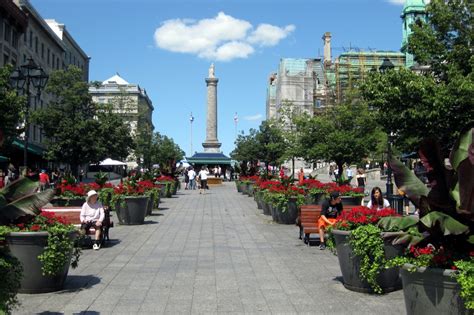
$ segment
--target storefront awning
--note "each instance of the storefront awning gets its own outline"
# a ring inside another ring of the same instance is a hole
[[[0,156],[0,162],[8,162],[9,160],[10,159],[4,156]]]
[[[230,165],[231,163],[231,159],[223,154],[224,153],[196,153],[191,157],[186,158],[188,163],[193,164],[204,165],[202,164],[219,165]]]
[[[28,143],[28,152],[42,157],[45,150],[41,147],[37,145],[30,143]],[[14,146],[22,150],[24,150],[24,142],[23,140],[15,139],[12,144]]]

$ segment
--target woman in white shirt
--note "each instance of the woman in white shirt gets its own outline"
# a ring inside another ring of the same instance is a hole
[[[90,190],[87,194],[86,202],[83,204],[80,215],[81,228],[86,234],[88,230],[93,226],[95,230],[95,242],[93,246],[94,251],[100,249],[101,231],[102,223],[105,217],[104,209],[102,205],[98,200],[98,193],[94,190]]]
[[[208,188],[207,187],[207,181],[209,172],[207,169],[207,167],[203,167],[199,172],[198,175],[200,178],[200,193],[204,194],[204,189]]]
[[[378,187],[374,187],[371,192],[371,200],[368,202],[367,207],[372,209],[379,210],[390,207],[390,204],[388,200],[384,198],[383,197],[381,189]]]

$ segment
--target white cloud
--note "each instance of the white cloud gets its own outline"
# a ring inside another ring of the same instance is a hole
[[[248,21],[237,19],[222,12],[219,12],[216,17],[197,21],[186,19],[175,19],[164,21],[160,27],[156,29],[154,36],[156,46],[162,49],[174,52],[195,54],[199,57],[218,61],[229,61],[236,58],[246,58],[255,52],[254,45],[265,46],[274,46],[296,29],[294,25],[289,25],[282,28],[268,24],[260,24],[254,31],[252,24]]]
[[[261,114],[258,114],[250,116],[246,116],[245,115],[244,120],[249,121],[256,121],[262,119],[263,116]]]
[[[292,32],[296,29],[294,25],[289,25],[283,28],[282,28],[268,24],[260,24],[255,31],[254,30],[247,40],[251,43],[258,44],[265,46],[272,46],[277,45],[279,41],[285,38]]]
[[[387,0],[389,3],[397,5],[404,5],[406,0]]]

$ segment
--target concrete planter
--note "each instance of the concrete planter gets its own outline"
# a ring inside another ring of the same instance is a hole
[[[69,259],[58,273],[52,276],[44,276],[42,272],[42,264],[37,257],[43,253],[46,246],[47,246],[48,232],[11,232],[6,235],[5,240],[12,255],[18,259],[23,268],[23,277],[21,281],[21,287],[18,293],[43,293],[57,291],[63,289],[68,272],[72,253],[72,250],[69,254]],[[72,240],[77,236],[77,232],[71,232],[70,236]]]
[[[371,293],[373,292],[368,283],[360,278],[360,258],[354,254],[351,246],[349,240],[350,231],[333,230],[333,234],[335,239],[337,254],[343,278],[344,287],[352,291],[367,293]],[[399,275],[399,268],[391,268],[386,270],[382,270],[378,276],[377,281],[384,293],[390,292],[401,289],[402,287],[401,279]],[[385,255],[387,259],[402,255],[404,247],[399,245],[392,245],[392,239],[401,233],[392,232],[394,233],[382,233],[385,245],[384,247]]]
[[[296,201],[296,199],[290,199],[287,204],[287,208],[285,212],[279,207],[273,206],[274,211],[276,214],[275,216],[277,220],[275,222],[282,224],[295,224],[297,216],[298,216],[298,207]]]
[[[262,197],[262,206],[263,214],[266,215],[271,215],[271,211],[270,204],[264,201]]]
[[[238,192],[242,192],[241,182],[239,181],[235,181],[236,187]]]
[[[138,225],[143,224],[147,211],[147,205],[149,200],[149,196],[139,196],[135,197],[125,197],[125,203],[118,202],[115,208],[120,225]]]
[[[249,197],[253,197],[254,195],[254,184],[255,183],[251,182],[247,184],[247,193]]]
[[[316,194],[307,194],[305,197],[305,204],[308,205],[316,205],[320,204],[321,200],[324,200],[324,193],[320,193]]]
[[[413,272],[409,272],[407,269],[414,266],[407,264],[400,269],[403,287],[406,309],[408,315],[417,315],[450,314],[454,315],[461,314],[474,314],[474,312],[465,308],[464,303],[459,295],[460,287],[456,281],[452,276],[455,271],[435,268],[418,268]]]

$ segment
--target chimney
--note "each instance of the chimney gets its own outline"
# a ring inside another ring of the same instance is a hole
[[[326,66],[330,66],[331,64],[331,33],[329,32],[325,32],[322,38],[324,42],[324,65]]]

